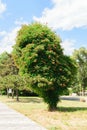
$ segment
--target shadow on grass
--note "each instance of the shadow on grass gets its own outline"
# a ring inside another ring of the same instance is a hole
[[[35,103],[41,103],[42,101],[43,100],[37,97],[35,97],[23,98],[20,97],[19,101],[25,103],[32,103],[30,102]]]
[[[10,98],[5,102],[12,103],[17,103],[15,102],[24,103],[41,103],[42,101],[42,99],[38,97],[19,97],[19,101],[16,100],[16,96],[14,99]]]
[[[62,112],[69,112],[82,111],[87,111],[87,107],[59,107],[58,106],[57,111]]]

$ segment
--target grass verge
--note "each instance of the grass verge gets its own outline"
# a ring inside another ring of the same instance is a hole
[[[47,109],[47,105],[43,102],[41,98],[35,97],[20,97],[20,101],[18,102],[16,102],[16,99],[14,99],[8,98],[4,96],[0,96],[0,101],[1,101],[5,103],[12,108],[16,110],[30,118],[43,126],[49,130],[87,130],[87,102],[68,101],[62,100],[58,105],[58,110],[54,112],[48,112]]]

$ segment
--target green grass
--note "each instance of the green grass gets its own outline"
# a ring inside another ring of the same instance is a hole
[[[47,104],[45,104],[41,98],[35,97],[21,97],[19,102],[16,102],[16,99],[6,98],[8,97],[2,96],[0,97],[0,101],[4,102],[9,106],[13,108],[27,116],[33,120],[37,122],[48,129],[49,130],[87,130],[87,102],[68,101],[61,101],[58,105],[58,110],[53,112],[48,112],[47,109]]]

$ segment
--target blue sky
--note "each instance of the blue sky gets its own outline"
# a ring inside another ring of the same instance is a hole
[[[64,49],[64,53],[71,55],[74,49],[77,49],[81,47],[86,47],[87,49],[87,0],[81,1],[83,0],[0,0],[0,53],[4,52],[5,51],[10,52],[12,51],[12,47],[15,43],[15,39],[17,34],[17,32],[21,27],[22,24],[28,24],[34,21],[37,21],[45,24],[47,23],[49,27],[50,27],[61,37],[62,41],[62,43],[61,44]]]

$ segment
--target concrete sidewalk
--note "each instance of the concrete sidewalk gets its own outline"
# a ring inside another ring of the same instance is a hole
[[[30,119],[16,111],[10,108],[3,103],[0,102],[0,130],[47,130]]]

